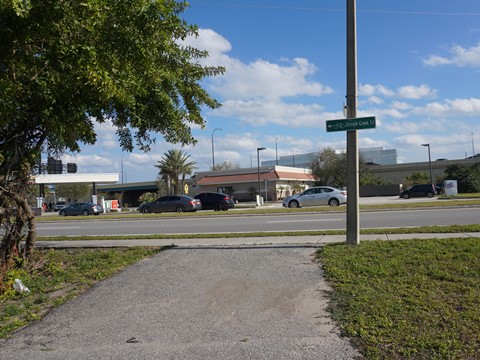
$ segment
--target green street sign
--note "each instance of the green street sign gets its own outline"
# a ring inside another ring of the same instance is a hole
[[[330,120],[326,120],[326,128],[327,132],[344,131],[352,130],[369,129],[376,127],[376,120],[374,116],[370,117],[366,117],[348,119]]]

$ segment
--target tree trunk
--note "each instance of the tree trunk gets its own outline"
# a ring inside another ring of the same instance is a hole
[[[28,185],[26,181],[25,182],[19,181],[14,184],[14,186],[7,189],[2,187],[0,193],[0,199],[3,209],[1,221],[1,227],[4,233],[0,250],[0,261],[2,266],[7,268],[13,264],[13,258],[20,255],[20,243],[24,238],[27,242],[22,254],[25,258],[31,255],[36,241],[36,230],[35,217],[33,212],[25,199],[25,190]]]

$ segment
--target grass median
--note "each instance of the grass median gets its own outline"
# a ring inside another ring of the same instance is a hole
[[[367,359],[477,359],[480,352],[480,254],[480,238],[414,240],[389,242],[385,241],[363,242],[359,247],[339,244],[322,247],[317,254],[325,275],[332,285],[330,312],[341,328],[344,335],[349,337]]]

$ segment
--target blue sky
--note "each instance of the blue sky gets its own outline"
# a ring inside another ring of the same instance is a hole
[[[220,127],[214,134],[215,162],[229,161],[247,167],[256,163],[256,147],[266,147],[261,153],[261,160],[275,159],[275,144],[280,156],[319,151],[328,146],[342,151],[346,146],[346,132],[326,133],[325,120],[345,118],[342,111],[346,90],[346,53],[345,16],[346,0],[192,0],[190,8],[183,15],[186,20],[199,26],[200,36],[187,42],[198,48],[208,50],[210,57],[205,64],[226,66],[226,75],[204,81],[203,86],[224,105],[216,111],[205,110],[206,127],[192,129],[198,144],[183,148],[198,165],[197,171],[207,171],[212,163],[212,131]],[[428,151],[421,143],[429,143],[432,158],[462,159],[480,151],[480,0],[357,0],[358,85],[359,103],[358,116],[377,116],[377,129],[358,131],[359,147],[381,147],[397,149],[399,162],[428,161]],[[105,124],[98,128],[98,143],[94,146],[84,147],[81,153],[74,156],[65,155],[64,161],[77,161],[80,172],[120,172],[123,161],[124,180],[130,182],[155,180],[158,172],[154,166],[166,151],[180,146],[166,143],[160,136],[150,153],[121,153],[112,128]]]

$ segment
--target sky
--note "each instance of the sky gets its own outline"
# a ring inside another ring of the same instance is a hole
[[[327,147],[343,151],[346,147],[346,132],[326,132],[326,121],[346,118],[343,113],[346,91],[346,0],[191,0],[190,6],[182,16],[188,23],[199,25],[199,38],[187,39],[187,43],[210,53],[205,65],[220,65],[226,68],[225,75],[202,81],[202,86],[223,105],[217,110],[204,109],[205,128],[192,128],[197,144],[183,147],[167,143],[160,135],[149,153],[121,151],[113,129],[107,123],[96,127],[98,139],[94,146],[84,146],[80,154],[65,154],[63,162],[76,162],[80,173],[95,172],[119,173],[124,182],[154,181],[158,174],[157,163],[169,149],[184,150],[197,165],[196,171],[208,171],[212,165],[212,138],[216,164],[226,161],[245,167],[257,166],[257,147],[266,147],[260,154],[260,160],[274,160],[277,152],[279,157],[319,151]],[[428,161],[428,149],[421,144],[430,143],[431,158],[462,159],[480,151],[480,0],[357,0],[358,117],[376,116],[376,129],[358,130],[358,148],[379,147],[398,150],[398,163]]]

